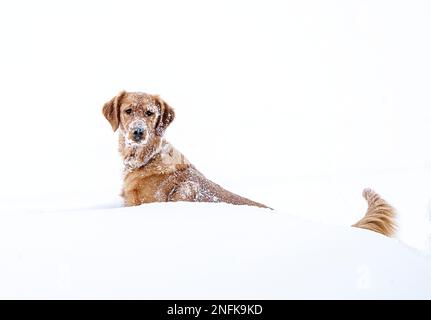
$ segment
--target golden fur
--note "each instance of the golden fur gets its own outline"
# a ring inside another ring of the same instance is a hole
[[[268,207],[230,192],[208,179],[193,166],[183,155],[164,140],[163,135],[166,129],[175,118],[175,112],[160,96],[137,92],[127,92],[123,91],[103,105],[103,113],[115,132],[119,128],[119,150],[124,162],[124,182],[122,194],[126,206],[135,206],[145,203],[175,201],[210,202],[223,202],[238,205],[250,205],[264,208]],[[372,190],[366,189],[363,196],[368,200],[369,207],[366,216],[352,226],[378,232],[391,237],[395,230],[394,216],[396,211]]]
[[[377,193],[370,189],[365,189],[363,192],[363,197],[367,200],[368,204],[368,209],[364,217],[360,220],[351,226],[366,229],[377,232],[390,237],[394,235],[396,230],[396,226],[395,219],[396,212],[394,208],[390,205],[383,199]]]

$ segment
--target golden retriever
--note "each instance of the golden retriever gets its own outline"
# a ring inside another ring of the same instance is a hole
[[[174,110],[163,100],[159,96],[138,92],[127,92],[123,91],[103,105],[103,113],[115,132],[119,128],[119,150],[124,162],[124,182],[122,194],[126,206],[134,206],[146,203],[176,201],[207,202],[223,202],[238,205],[248,205],[269,208],[263,204],[245,198],[226,190],[217,184],[209,180],[192,165],[185,157],[163,138],[164,132],[175,117]],[[369,205],[366,216],[352,226],[372,230],[390,236],[394,233],[395,228],[394,217],[395,212],[393,208],[371,190],[367,189],[363,193]]]

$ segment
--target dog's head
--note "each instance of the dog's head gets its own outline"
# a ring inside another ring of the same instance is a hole
[[[145,145],[154,137],[162,137],[166,129],[173,120],[175,116],[174,110],[164,101],[159,96],[137,92],[127,92],[123,91],[103,105],[103,114],[110,123],[114,132],[119,128],[124,136],[126,143],[134,145]]]

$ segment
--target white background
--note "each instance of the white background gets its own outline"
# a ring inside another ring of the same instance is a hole
[[[426,1],[374,1],[32,1],[0,1],[0,86],[1,90],[0,161],[0,200],[4,207],[18,205],[32,207],[37,200],[52,203],[61,198],[76,196],[73,205],[80,207],[79,199],[96,199],[112,203],[121,186],[121,163],[116,150],[118,141],[101,113],[102,105],[122,89],[159,93],[176,111],[177,117],[167,132],[167,138],[208,177],[233,190],[292,213],[334,224],[349,225],[366,210],[360,194],[363,187],[372,186],[400,210],[401,238],[418,248],[427,248],[428,205],[431,194],[431,151],[428,144],[431,133],[431,40],[431,3]]]

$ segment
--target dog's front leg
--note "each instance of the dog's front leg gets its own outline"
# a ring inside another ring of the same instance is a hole
[[[135,189],[131,189],[133,190],[124,191],[123,193],[124,205],[128,207],[131,206],[136,206],[141,204],[142,202],[140,198],[140,194],[139,190]]]

